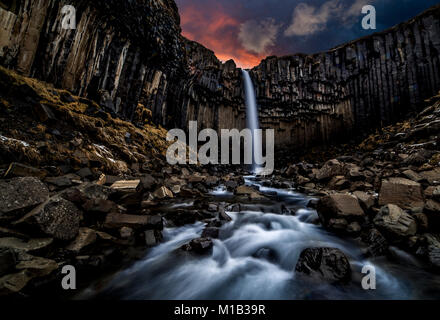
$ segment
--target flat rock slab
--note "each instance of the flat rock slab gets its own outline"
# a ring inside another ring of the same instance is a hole
[[[27,166],[23,164],[14,162],[15,163],[11,163],[4,177],[6,178],[19,177],[33,177],[44,178],[47,174],[47,172],[43,170],[28,166]]]
[[[19,263],[15,266],[17,270],[27,270],[29,275],[30,273],[34,277],[40,277],[45,276],[51,273],[58,268],[58,264],[53,260],[35,256],[25,253],[19,253],[18,256]]]
[[[35,177],[25,177],[23,178],[14,178],[10,180],[0,180],[0,218],[10,218],[17,214],[32,208],[48,200],[49,198],[49,191],[45,184]]]
[[[111,213],[107,215],[104,225],[105,228],[112,229],[124,227],[137,228],[151,229],[162,230],[163,228],[163,222],[161,217],[157,215],[156,216],[138,215],[134,215],[114,213]]]
[[[54,261],[46,258],[36,257],[22,252],[18,254],[18,258],[19,262],[16,266],[16,268],[19,272],[11,274],[6,275],[0,278],[0,295],[7,295],[19,292],[24,289],[31,280],[35,278],[47,276],[48,275],[58,268],[58,264]]]
[[[414,181],[403,178],[390,178],[386,180],[383,180],[379,196],[379,205],[394,204],[404,209],[423,208],[424,202],[422,192],[422,188],[420,184]]]
[[[24,240],[12,237],[7,237],[3,238],[0,238],[0,248],[7,248],[11,249],[15,251],[30,252],[30,253],[38,251],[42,249],[46,248],[52,244],[53,239],[49,238],[35,239],[31,239],[28,241],[24,241]]]
[[[121,180],[116,182],[109,188],[111,188],[119,191],[128,192],[136,192],[140,186],[141,182],[140,180]]]

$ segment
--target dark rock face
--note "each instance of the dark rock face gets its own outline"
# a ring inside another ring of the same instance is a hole
[[[196,43],[185,39],[180,34],[180,23],[176,4],[171,0],[118,1],[114,0],[84,1],[26,0],[13,12],[0,9],[0,18],[5,22],[5,36],[0,39],[0,63],[24,74],[33,76],[97,101],[105,108],[136,123],[143,123],[150,120],[169,128],[179,127],[186,128],[189,120],[197,120],[200,128],[228,129],[233,128],[241,129],[246,126],[242,74],[232,61],[220,62],[211,51]],[[435,94],[440,87],[439,67],[440,41],[439,18],[440,6],[436,6],[412,20],[380,33],[360,39],[323,53],[312,55],[295,55],[283,57],[269,57],[250,72],[256,87],[261,128],[276,128],[276,143],[304,146],[347,138],[348,133],[362,133],[416,109],[423,100]],[[77,8],[77,30],[61,30],[61,9],[66,3]]]
[[[13,68],[22,73],[53,83],[74,93],[101,101],[111,110],[132,120],[143,89],[159,95],[164,82],[159,81],[163,70],[169,70],[168,76],[172,76],[180,68],[183,51],[180,33],[180,20],[175,2],[168,0],[163,1],[153,0],[132,1],[104,0],[92,1],[24,0],[16,14],[0,8],[1,21],[6,21],[5,35],[9,33],[12,37],[2,36],[0,46],[0,60],[3,65]],[[76,7],[76,19],[77,25],[75,30],[61,30],[62,17],[61,10],[66,4]]]
[[[331,283],[343,283],[349,281],[351,278],[351,268],[348,260],[344,253],[338,249],[330,248],[309,248],[304,250],[301,254],[295,270],[297,272],[319,280],[325,280]]]
[[[250,72],[256,87],[260,121],[263,129],[274,128],[276,143],[304,146],[338,140],[346,140],[350,133],[362,133],[384,124],[389,123],[413,110],[419,109],[424,100],[435,94],[440,87],[440,79],[438,75],[440,47],[438,22],[440,6],[436,6],[412,20],[380,33],[360,39],[323,53],[312,55],[295,55],[283,57],[269,57]],[[209,51],[199,45],[191,43],[189,53],[189,60],[193,69],[190,94],[177,104],[181,121],[177,126],[185,127],[188,120],[198,120],[201,127],[210,127],[215,129],[236,127],[242,129],[245,125],[245,112],[243,104],[244,93],[240,75],[230,61],[223,65],[213,57]],[[159,117],[162,121],[168,116],[175,115],[174,110]]]
[[[278,126],[278,142],[291,142],[298,145],[307,145],[314,141],[320,142],[339,137],[347,132],[361,132],[371,127],[376,127],[382,123],[390,123],[397,117],[404,115],[410,110],[420,107],[423,100],[435,94],[440,86],[439,70],[440,39],[439,20],[440,6],[436,6],[412,20],[380,33],[354,41],[326,52],[314,55],[297,55],[278,58],[270,57],[264,60],[252,73],[256,84],[262,127]]]

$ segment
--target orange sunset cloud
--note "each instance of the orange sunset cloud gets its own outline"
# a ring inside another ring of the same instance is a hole
[[[245,49],[239,41],[237,35],[238,35],[241,22],[226,13],[221,6],[217,4],[209,11],[202,11],[193,6],[185,6],[180,10],[182,31],[183,36],[191,40],[197,41],[209,49],[215,52],[216,56],[222,61],[226,61],[230,59],[234,60],[238,67],[245,68],[251,68],[259,64],[266,55],[253,53]]]

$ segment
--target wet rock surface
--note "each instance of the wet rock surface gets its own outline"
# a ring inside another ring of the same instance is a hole
[[[338,249],[330,248],[312,248],[304,250],[301,254],[295,269],[296,272],[318,280],[324,280],[333,283],[342,283],[350,281],[351,277],[351,269],[349,261],[343,252]]]

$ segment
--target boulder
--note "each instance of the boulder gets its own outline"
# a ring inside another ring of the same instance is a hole
[[[436,214],[440,215],[440,203],[434,200],[430,199],[428,200],[427,200],[425,204],[424,211],[430,214]]]
[[[0,277],[14,270],[16,263],[16,258],[15,253],[12,249],[8,248],[0,247]]]
[[[72,251],[78,253],[83,249],[96,241],[97,238],[96,231],[92,229],[83,227],[85,228],[80,228],[79,231],[78,235],[75,240],[70,243],[66,248],[67,250]]]
[[[395,204],[402,208],[406,209],[419,208],[423,208],[424,204],[421,185],[419,183],[403,178],[390,178],[386,180],[383,180],[379,196],[379,205]]]
[[[123,227],[127,227],[135,229],[137,228],[163,230],[163,221],[161,216],[157,215],[153,216],[143,215],[134,215],[114,213],[111,213],[107,215],[104,225],[105,228],[112,229],[118,229]]]
[[[432,265],[437,268],[440,268],[440,235],[436,234],[430,234],[428,233],[423,235],[426,240],[427,252],[427,257]]]
[[[408,179],[416,182],[420,182],[424,180],[424,178],[420,175],[412,170],[405,170],[402,174]]]
[[[15,163],[11,163],[9,167],[4,176],[5,178],[20,177],[31,177],[44,178],[47,174],[48,173],[44,170],[38,169],[33,167],[27,166],[23,164],[14,162]]]
[[[416,234],[417,229],[417,225],[415,219],[396,205],[392,204],[389,204],[381,208],[381,209],[374,219],[374,223],[378,228],[382,230],[387,234],[391,236],[394,240],[398,240],[402,238],[411,236]]]
[[[436,186],[438,187],[433,188],[432,193],[432,197],[437,200],[440,200],[440,186]]]
[[[115,182],[110,188],[119,191],[117,192],[130,193],[134,193],[138,191],[140,189],[141,185],[141,180],[122,180]]]
[[[84,168],[83,168],[76,172],[76,174],[82,178],[89,178],[93,177],[93,173],[90,168],[86,167]]]
[[[434,170],[423,171],[419,173],[419,174],[431,184],[435,184],[440,182],[440,168],[436,167],[438,168],[432,169]]]
[[[301,252],[300,256],[295,269],[296,272],[316,280],[323,280],[332,283],[345,283],[351,281],[351,269],[349,261],[345,254],[341,250],[334,248],[307,248]]]
[[[203,230],[202,234],[202,238],[211,238],[215,239],[219,237],[220,229],[221,228],[215,227],[207,227]]]
[[[72,186],[74,183],[74,181],[79,181],[81,180],[80,176],[73,174],[67,174],[67,175],[56,177],[49,177],[44,180],[47,183],[55,186],[59,188],[64,188]]]
[[[34,209],[16,223],[17,224],[25,224],[38,227],[40,231],[57,239],[62,240],[71,240],[75,238],[78,233],[80,225],[80,221],[82,220],[82,213],[72,202],[68,201],[61,197],[57,196],[51,198],[47,201]]]
[[[237,188],[235,192],[236,195],[244,195],[249,196],[257,191],[251,187],[244,185],[237,187]]]
[[[376,256],[380,256],[384,254],[385,254],[388,249],[388,243],[386,239],[379,230],[375,229],[376,228],[371,228],[366,231],[366,232],[362,234],[362,239],[368,246],[368,251],[370,255],[374,257]]]
[[[189,177],[188,178],[188,182],[191,183],[200,183],[204,181],[205,179],[205,177],[204,176],[194,175]]]
[[[110,186],[117,182],[118,181],[123,179],[119,177],[111,175],[101,174],[99,178],[96,183],[100,185],[103,185]]]
[[[32,278],[28,273],[26,270],[19,271],[21,272],[6,275],[0,278],[0,296],[9,295],[17,293],[24,289],[28,283]]]
[[[316,173],[316,179],[320,181],[329,179],[335,176],[344,175],[344,167],[342,163],[335,159],[326,162],[322,168]]]
[[[347,194],[332,194],[321,198],[318,203],[317,210],[321,221],[323,225],[327,226],[330,219],[334,218],[341,219],[359,219],[363,218],[365,214],[361,207],[357,198],[351,195]]]
[[[427,215],[423,213],[414,213],[413,216],[416,221],[418,228],[418,232],[426,232],[429,228],[429,220]]]
[[[360,232],[361,231],[361,227],[359,223],[356,221],[353,222],[347,225],[346,231],[351,234],[356,234]]]
[[[162,239],[162,235],[160,231],[156,230],[147,230],[144,232],[145,238],[145,243],[147,247],[152,247],[158,244],[161,240]]]
[[[81,192],[81,193],[85,198],[92,199],[102,199],[106,200],[110,198],[118,192],[116,190],[106,186],[98,185],[100,184],[88,183],[84,183],[80,185],[80,186],[72,188],[73,190],[77,190]]]
[[[103,199],[90,199],[85,202],[82,206],[83,209],[88,212],[95,213],[109,213],[113,209],[117,208],[117,204],[112,201]]]
[[[131,239],[135,234],[134,230],[132,228],[128,227],[123,227],[119,229],[119,234],[122,239]]]
[[[357,191],[353,193],[358,199],[360,203],[362,208],[367,211],[371,209],[375,204],[375,200],[374,196],[369,194],[365,192],[359,191]]]
[[[155,178],[151,175],[148,174],[140,178],[144,190],[150,191],[151,190],[156,186],[157,182]]]
[[[173,193],[169,189],[164,186],[158,188],[153,194],[154,197],[159,199],[172,198],[174,197]]]
[[[25,288],[30,281],[35,278],[39,277],[43,277],[48,275],[58,268],[58,264],[52,260],[39,257],[35,257],[25,253],[18,253],[18,259],[20,262],[16,265],[16,269],[20,272],[6,275],[0,278],[0,295],[8,295],[18,293]]]
[[[34,177],[26,177],[22,178],[14,178],[10,180],[0,180],[0,219],[5,218],[11,218],[32,208],[48,200],[49,196],[48,188],[38,179]]]
[[[18,258],[19,262],[16,266],[16,270],[26,270],[28,275],[29,275],[33,278],[38,277],[42,277],[48,275],[58,268],[58,264],[53,260],[40,257],[33,256],[29,254],[25,253],[18,253]]]
[[[213,245],[213,241],[209,238],[198,238],[191,241],[187,244],[183,246],[182,247],[181,249],[187,252],[193,252],[199,254],[208,254],[212,251]]]
[[[204,182],[206,183],[204,184],[210,187],[212,187],[218,184],[219,180],[219,178],[215,176],[207,176]]]

